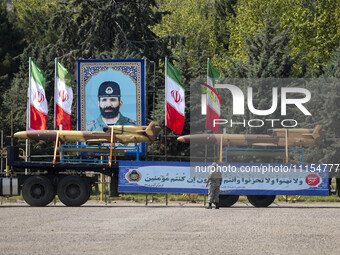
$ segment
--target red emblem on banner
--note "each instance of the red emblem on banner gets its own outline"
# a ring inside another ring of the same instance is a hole
[[[309,174],[306,178],[305,180],[308,185],[311,186],[317,186],[320,182],[320,177],[316,174]]]
[[[59,91],[59,96],[62,101],[63,102],[68,101],[69,97],[68,93],[64,90],[60,90],[62,91]]]
[[[176,90],[172,90],[171,93],[171,95],[176,103],[179,103],[183,101],[181,96],[179,92]]]
[[[44,94],[40,93],[42,92],[36,91],[38,92],[35,92],[34,96],[36,100],[40,103],[45,100],[45,98]]]

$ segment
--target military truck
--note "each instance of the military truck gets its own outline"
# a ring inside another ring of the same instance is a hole
[[[16,196],[21,194],[26,202],[32,206],[45,206],[52,202],[57,194],[62,203],[68,206],[79,206],[88,201],[92,187],[98,179],[88,176],[88,173],[97,172],[111,177],[112,183],[112,187],[118,187],[118,163],[111,162],[112,164],[105,163],[97,164],[99,163],[78,162],[74,163],[60,162],[26,162],[19,159],[19,148],[10,146],[7,149],[7,157],[8,165],[14,169],[12,176],[4,176],[0,177],[0,196]],[[117,194],[117,188],[112,190],[113,195]]]
[[[8,165],[14,169],[11,176],[0,176],[0,196],[13,196],[21,194],[26,202],[32,206],[46,206],[58,195],[61,202],[67,206],[80,206],[88,201],[92,187],[98,181],[97,177],[91,177],[89,173],[100,173],[111,177],[110,191],[112,196],[116,196],[120,193],[128,192],[145,193],[184,193],[207,194],[207,189],[205,185],[207,175],[192,175],[193,167],[190,162],[150,161],[128,160],[97,162],[26,162],[19,159],[19,151],[17,147],[7,147]],[[322,165],[282,164],[243,164],[220,164],[229,171],[227,174],[222,171],[224,178],[221,186],[220,199],[221,207],[230,207],[238,201],[240,195],[246,195],[250,203],[256,207],[266,207],[274,202],[276,195],[293,195],[326,196],[330,194],[329,187],[329,175],[327,171],[321,172],[316,169],[324,169]],[[262,178],[258,176],[249,179],[249,170],[254,169],[265,169],[265,167],[275,169],[286,168],[307,170],[295,178],[281,177],[280,178],[267,176]],[[243,176],[232,176],[235,169],[244,170]],[[207,167],[208,163],[201,162],[201,166]],[[338,195],[340,185],[337,183]]]

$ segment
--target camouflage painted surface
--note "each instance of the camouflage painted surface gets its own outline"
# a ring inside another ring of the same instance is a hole
[[[38,140],[55,141],[59,132],[59,139],[62,141],[77,141],[82,142],[103,143],[111,141],[111,133],[112,129],[113,131],[114,142],[125,143],[123,144],[131,143],[135,143],[145,142],[147,143],[155,141],[157,137],[161,130],[160,126],[156,122],[152,122],[147,126],[131,126],[133,125],[125,126],[124,125],[118,126],[112,126],[104,128],[104,131],[75,131],[43,130],[23,131],[15,133],[14,136],[18,138],[33,140]]]
[[[201,134],[187,135],[179,137],[178,141],[185,143],[210,144],[219,144],[222,142],[223,145],[248,146],[269,146],[286,147],[286,130],[287,130],[287,146],[311,146],[316,144],[320,144],[325,133],[322,129],[322,126],[317,125],[314,129],[268,129],[268,134]]]

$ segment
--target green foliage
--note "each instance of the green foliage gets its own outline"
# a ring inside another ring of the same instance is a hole
[[[251,37],[265,26],[266,11],[270,11],[270,16],[274,23],[280,23],[280,30],[288,30],[291,37],[289,44],[289,51],[294,58],[302,53],[306,56],[304,61],[308,62],[309,71],[319,68],[319,64],[326,64],[333,52],[340,45],[339,22],[340,1],[318,0],[300,0],[292,1],[270,0],[256,0],[252,1],[242,0],[238,0],[235,19],[229,22],[230,32],[230,44],[231,56],[236,59],[244,59],[246,55],[245,48],[246,43],[242,36],[245,34]],[[297,72],[301,72],[301,63],[295,68]]]
[[[325,72],[324,77],[329,79],[329,77],[334,78],[332,86],[328,88],[326,92],[322,94],[326,99],[325,101],[327,102],[323,107],[325,114],[322,119],[325,124],[327,132],[326,137],[326,147],[323,151],[323,157],[322,162],[332,163],[339,164],[340,152],[340,127],[340,114],[339,110],[340,106],[340,88],[339,84],[340,72],[340,46],[334,53],[333,57],[329,61],[325,68]]]
[[[183,52],[183,43],[184,43],[187,56],[186,55],[188,64],[200,74],[202,73],[202,64],[204,65],[208,56],[213,56],[214,52],[214,48],[217,41],[215,38],[214,19],[215,12],[214,7],[210,0],[188,0],[186,1],[174,0],[168,1],[158,1],[158,7],[162,12],[172,13],[163,17],[162,22],[153,27],[153,30],[158,36],[163,37],[167,36],[174,37],[178,36],[185,39],[181,41],[177,40],[176,42],[171,48],[174,58],[178,59]],[[202,63],[201,55],[205,58]],[[203,73],[205,73],[204,68],[203,69]]]
[[[18,60],[16,59],[16,55],[20,54],[24,47],[22,40],[22,35],[20,31],[10,22],[10,15],[6,12],[5,5],[5,1],[1,0],[0,3],[0,110],[0,129],[4,129],[9,124],[5,122],[8,112],[3,111],[3,101],[5,97],[5,92],[9,89],[11,81],[18,70]]]
[[[10,113],[13,112],[13,120],[14,132],[26,129],[27,103],[27,94],[29,83],[29,56],[36,63],[38,67],[46,73],[46,85],[45,90],[48,101],[48,105],[49,111],[47,123],[47,129],[54,129],[53,125],[54,121],[53,110],[54,106],[54,102],[53,98],[54,94],[54,62],[55,52],[51,49],[44,48],[37,44],[30,44],[19,57],[20,65],[19,70],[15,75],[12,81],[11,86],[4,94],[5,102],[4,100],[3,110],[8,113],[5,117],[5,123],[10,123]],[[46,152],[46,147],[48,143],[40,141],[40,142],[33,143],[33,147],[40,152]],[[5,133],[10,134],[10,125],[4,126]],[[17,142],[22,146],[24,141],[21,140]]]
[[[12,0],[13,10],[13,22],[18,28],[22,30],[25,35],[25,40],[28,44],[33,43],[39,42],[40,44],[45,46],[55,41],[60,31],[59,29],[52,29],[49,20],[56,8],[59,8],[59,3],[63,0]]]
[[[230,26],[235,19],[236,15],[236,8],[237,0],[216,0],[214,3],[215,16],[214,23],[214,40],[210,40],[212,44],[217,46],[214,47],[214,55],[219,55],[228,54],[230,46],[230,38],[231,34],[230,30]]]
[[[163,82],[159,77],[159,60],[170,54],[167,44],[174,38],[160,38],[155,35],[149,27],[155,25],[160,22],[164,13],[159,12],[150,8],[156,5],[153,0],[143,1],[117,1],[111,2],[104,0],[95,1],[91,0],[82,1],[78,0],[61,2],[59,8],[55,10],[50,21],[51,26],[62,31],[54,44],[48,46],[54,49],[66,67],[70,70],[76,70],[76,59],[114,59],[137,58],[146,58],[149,63],[152,62],[155,68],[156,73],[149,69],[147,78],[156,82],[153,87],[156,88]],[[153,107],[154,95],[148,94],[148,108],[147,117],[150,117]],[[73,111],[75,120],[75,108]]]
[[[163,17],[162,23],[154,26],[155,33],[161,37],[169,35],[180,35],[185,38],[187,49],[193,50],[196,46],[196,38],[201,36],[202,43],[208,46],[210,34],[213,32],[212,11],[211,13],[212,7],[209,0],[189,0],[187,1],[172,0],[168,1],[159,1],[159,7],[162,11],[172,13]],[[178,53],[180,49],[179,43],[173,52]]]
[[[278,31],[279,23],[274,25],[268,12],[264,22],[264,28],[260,30],[252,36],[243,35],[245,36],[244,42],[245,42],[246,61],[234,61],[229,58],[230,64],[227,73],[227,77],[244,78],[284,78],[291,77],[294,64],[297,60],[291,56],[289,52],[288,46],[290,39],[287,29],[281,32]]]
[[[154,11],[150,8],[156,4],[152,0],[144,1],[135,1],[131,0],[125,1],[88,0],[84,1],[80,0],[74,0],[72,1],[64,1],[54,13],[50,21],[54,28],[62,31],[55,45],[59,56],[67,62],[75,63],[76,60],[80,58],[88,59],[93,58],[99,53],[103,56],[113,56],[110,52],[119,50],[122,58],[131,55],[138,57],[145,57],[153,61],[158,60],[160,56],[164,56],[169,53],[165,46],[166,40],[158,37],[150,30],[149,26],[155,25],[161,21],[162,13]]]
[[[292,39],[290,44],[292,55],[296,55],[302,51],[305,55],[311,69],[318,69],[320,64],[326,64],[331,57],[334,51],[340,44],[339,24],[340,20],[340,1],[318,0],[298,0],[296,1],[287,1],[282,7],[280,20],[283,28],[291,27]]]

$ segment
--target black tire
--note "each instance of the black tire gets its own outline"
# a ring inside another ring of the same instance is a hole
[[[248,195],[247,197],[249,202],[254,206],[257,207],[267,207],[274,202],[274,201],[276,197],[275,195]]]
[[[89,185],[86,180],[81,177],[77,176],[66,176],[59,182],[57,192],[59,198],[61,202],[67,206],[80,206],[86,202],[89,198]]]
[[[239,199],[239,195],[220,195],[219,198],[219,206],[222,207],[230,207],[235,204],[238,200]]]
[[[50,180],[46,177],[42,176],[34,176],[30,177],[24,182],[22,192],[23,197],[26,203],[32,206],[45,206],[50,203],[51,203],[55,196],[55,191],[53,185]]]

